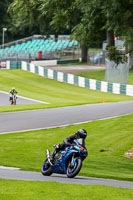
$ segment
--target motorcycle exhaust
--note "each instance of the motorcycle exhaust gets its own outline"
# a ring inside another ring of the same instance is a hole
[[[46,153],[47,158],[50,158],[50,152],[47,148]]]
[[[50,159],[50,152],[47,148],[46,152],[46,156],[50,165],[53,165]]]

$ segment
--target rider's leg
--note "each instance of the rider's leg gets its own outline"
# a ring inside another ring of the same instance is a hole
[[[53,161],[55,156],[60,150],[64,149],[65,145],[64,143],[62,143],[54,145],[55,149],[52,153],[51,158]]]

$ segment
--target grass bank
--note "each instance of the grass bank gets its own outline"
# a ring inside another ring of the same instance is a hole
[[[131,200],[133,197],[133,190],[129,189],[117,188],[105,186],[96,186],[98,185],[93,186],[89,185],[85,186],[81,185],[65,184],[55,182],[49,183],[51,182],[37,182],[25,181],[5,180],[0,180],[0,199],[3,200],[31,200],[29,199],[36,200],[40,200],[45,199],[50,200],[54,199],[55,200],[61,200],[59,199],[68,200],[68,199],[75,200],[80,200],[81,198],[85,200],[108,200],[106,199],[113,200]]]
[[[78,73],[75,75],[81,76],[92,79],[101,80],[99,81],[104,81],[105,79],[105,70],[97,70],[93,71],[89,71],[87,72]],[[133,85],[133,70],[130,70],[129,73],[128,84]]]
[[[124,157],[124,153],[131,149],[133,146],[133,135],[132,131],[133,117],[133,113],[132,115],[124,116],[116,118],[104,120],[95,121],[87,123],[80,125],[73,125],[66,127],[43,130],[34,131],[19,133],[8,134],[4,135],[0,135],[0,165],[5,166],[19,167],[24,170],[41,171],[41,167],[45,158],[45,153],[47,148],[53,151],[53,144],[61,142],[64,138],[73,133],[77,131],[81,127],[87,130],[88,134],[86,141],[86,145],[88,150],[88,156],[84,162],[80,175],[84,176],[99,177],[114,179],[125,180],[133,181],[133,159],[131,159]]]
[[[86,72],[76,73],[76,75],[86,77],[84,78],[94,79],[102,81],[106,80],[105,79],[105,70],[93,70],[95,71],[90,71]]]
[[[24,105],[8,106],[0,106],[0,112],[17,111],[22,110],[37,109],[41,109],[55,107],[70,106],[86,104],[97,103],[102,103],[105,98],[107,103],[108,102],[113,102],[124,101],[133,100],[133,97],[130,97],[122,95],[118,95],[110,93],[106,93],[98,91],[91,90],[72,85],[66,83],[62,83],[54,80],[47,79],[32,73],[20,70],[0,70],[0,90],[4,91],[9,92],[12,87],[15,87],[21,97],[22,96],[27,97],[38,100],[47,102],[51,103],[49,105],[43,104]]]

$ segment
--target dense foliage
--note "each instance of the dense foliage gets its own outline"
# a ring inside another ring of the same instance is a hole
[[[4,0],[0,4],[1,13],[2,13],[0,20],[1,27],[5,26],[9,27],[9,31],[15,37],[19,36],[19,38],[23,36],[31,35],[35,33],[39,33],[47,35],[52,34],[71,34],[71,37],[79,41],[81,45],[85,49],[87,54],[87,48],[93,45],[98,45],[102,43],[103,39],[105,39],[105,33],[107,33],[107,39],[109,47],[114,45],[114,35],[120,37],[125,40],[125,45],[129,48],[127,48],[131,55],[133,48],[133,20],[132,22],[133,14],[133,0],[104,0],[106,1],[98,0],[62,0],[64,1],[56,0]],[[9,18],[7,11],[8,5],[11,18]],[[11,4],[9,7],[10,2]]]
[[[1,40],[0,45],[2,42],[2,34],[3,28],[9,28],[10,24],[10,19],[8,14],[7,11],[9,4],[13,1],[11,0],[4,0],[0,1],[0,42]],[[10,36],[9,32],[7,32],[8,38],[10,38]]]

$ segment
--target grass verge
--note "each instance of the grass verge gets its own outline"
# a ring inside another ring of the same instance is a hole
[[[133,114],[129,115],[111,119],[95,121],[89,123],[85,123],[81,125],[73,125],[66,127],[34,131],[19,133],[15,133],[3,135],[0,135],[0,165],[5,166],[17,167],[26,170],[37,171],[41,171],[41,167],[45,158],[45,153],[47,148],[53,151],[53,144],[61,142],[64,138],[73,133],[77,131],[81,127],[87,130],[88,136],[86,140],[86,144],[88,151],[88,156],[84,162],[82,169],[79,175],[86,176],[107,178],[133,181],[133,160],[128,158],[124,157],[124,153],[133,147],[133,137],[132,130],[133,118]]]
[[[89,71],[87,72],[78,73],[75,75],[81,76],[92,79],[101,80],[99,81],[104,81],[105,79],[105,70],[97,70],[93,71]],[[130,70],[129,73],[128,84],[133,85],[133,70]]]
[[[124,101],[133,100],[133,97],[126,96],[122,95],[118,95],[110,93],[106,93],[98,91],[90,90],[86,88],[83,88],[65,83],[63,83],[53,80],[47,79],[32,73],[20,70],[1,70],[0,73],[0,90],[4,91],[9,92],[12,87],[16,88],[20,96],[23,96],[42,101],[50,102],[51,104],[48,105],[44,104],[39,104],[8,106],[0,106],[0,112],[17,111],[23,110],[40,109],[56,107],[69,106],[70,106],[95,103],[102,103],[104,99],[107,102],[113,102]]]
[[[65,184],[55,182],[49,183],[51,182],[36,182],[26,181],[6,180],[0,180],[0,199],[3,200],[31,200],[29,199],[36,200],[40,200],[45,199],[50,200],[54,199],[55,200],[61,200],[59,199],[68,200],[68,199],[75,200],[80,200],[81,198],[85,200],[108,200],[106,199],[113,200],[131,200],[133,197],[133,190],[129,189],[117,188],[105,186],[98,186],[96,185],[92,186],[87,185],[85,186],[81,185]]]
[[[104,81],[105,79],[105,70],[96,70],[94,71],[90,71],[86,72],[76,73],[76,75],[91,79],[96,79],[97,80]]]

